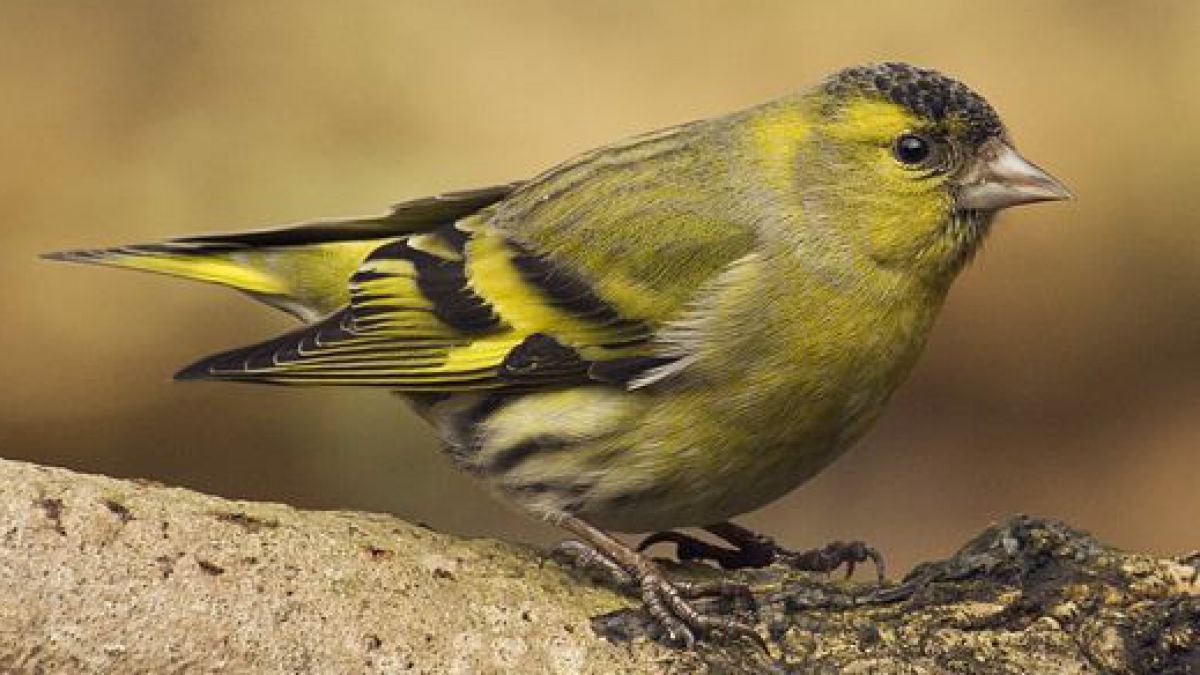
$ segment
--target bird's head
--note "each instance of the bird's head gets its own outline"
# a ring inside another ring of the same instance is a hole
[[[985,99],[963,84],[934,71],[895,62],[845,69],[768,117],[758,127],[759,139],[778,147],[771,130],[790,129],[791,141],[785,170],[797,199],[806,237],[836,237],[874,263],[949,279],[973,255],[984,237],[997,210],[1025,203],[1070,198],[1070,193],[1060,182],[1017,154],[996,112]]]

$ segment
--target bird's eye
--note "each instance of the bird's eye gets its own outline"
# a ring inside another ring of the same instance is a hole
[[[932,143],[925,137],[914,134],[907,133],[898,137],[893,148],[893,153],[897,160],[906,165],[913,166],[921,165],[929,158],[932,152]]]

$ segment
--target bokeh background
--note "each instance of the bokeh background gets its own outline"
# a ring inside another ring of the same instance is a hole
[[[303,506],[388,511],[447,531],[547,542],[558,534],[498,504],[438,456],[434,439],[395,399],[378,391],[299,390],[169,382],[172,371],[202,354],[257,340],[290,326],[289,319],[223,290],[159,277],[39,262],[37,253],[379,211],[395,200],[526,177],[577,152],[638,132],[748,106],[814,82],[839,66],[900,58],[942,69],[974,85],[998,107],[1027,155],[1072,185],[1079,200],[1006,212],[982,256],[958,284],[918,369],[874,431],[849,455],[794,494],[744,519],[797,547],[861,537],[886,550],[896,570],[952,550],[988,522],[1021,512],[1060,517],[1124,547],[1174,554],[1200,546],[1200,59],[1200,2],[833,3],[829,2],[240,2],[55,2],[4,0],[0,15],[0,455],[120,476],[137,476],[239,498],[277,500]]]

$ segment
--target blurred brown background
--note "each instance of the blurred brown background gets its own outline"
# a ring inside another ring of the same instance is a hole
[[[392,201],[525,177],[577,152],[633,133],[747,106],[814,82],[840,66],[881,59],[908,60],[954,73],[986,94],[1003,115],[1025,153],[1073,186],[1079,201],[1005,213],[983,256],[958,284],[921,364],[884,419],[858,448],[810,484],[746,520],[797,546],[861,537],[885,549],[898,572],[922,558],[946,553],[988,522],[1020,511],[1060,517],[1125,547],[1175,554],[1200,545],[1200,186],[1200,2],[865,3],[739,2],[57,2],[6,0],[0,7],[0,284],[0,455],[121,476],[139,476],[230,496],[314,506],[388,511],[450,531],[548,541],[557,533],[500,507],[438,456],[431,435],[390,396],[374,391],[296,390],[169,382],[170,373],[199,355],[253,341],[289,326],[289,319],[220,289],[157,277],[40,262],[36,253],[383,210]]]

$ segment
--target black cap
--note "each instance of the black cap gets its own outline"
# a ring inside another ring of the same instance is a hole
[[[985,99],[962,83],[936,71],[896,62],[891,62],[848,68],[830,77],[823,89],[837,99],[850,94],[875,96],[903,106],[919,116],[940,124],[952,118],[966,124],[966,139],[975,145],[989,138],[1004,136],[1004,128],[996,112]]]

